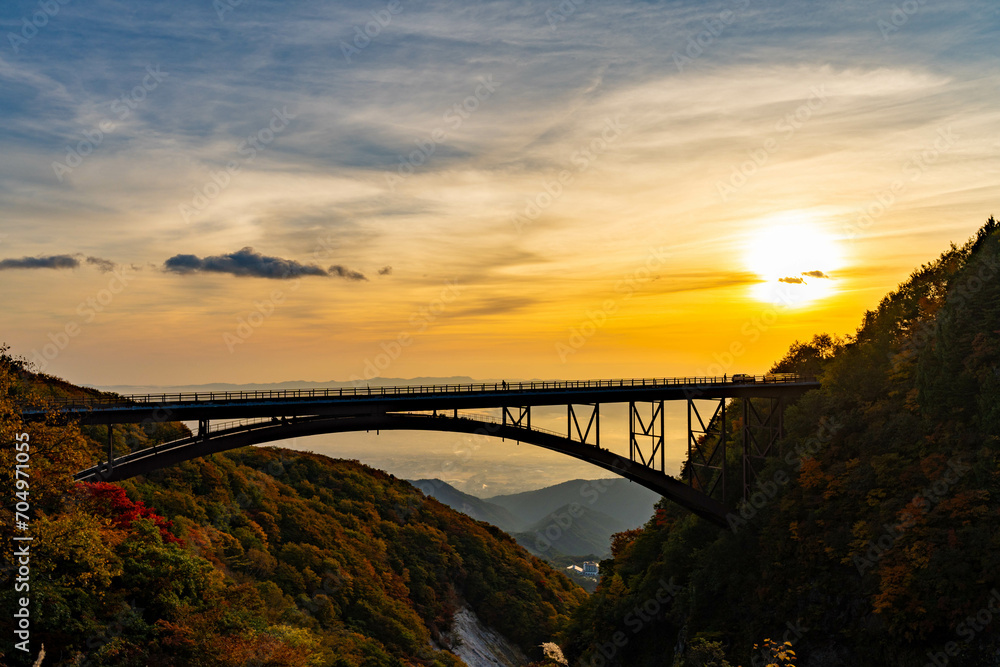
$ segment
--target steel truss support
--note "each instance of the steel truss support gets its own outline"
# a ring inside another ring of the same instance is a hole
[[[502,411],[502,423],[504,426],[511,425],[509,426],[531,429],[530,406],[503,406]],[[516,417],[512,410],[516,410]]]
[[[784,435],[784,399],[780,397],[769,397],[765,398],[744,398],[742,409],[743,481],[743,499],[747,501],[754,490],[754,486],[767,458],[779,453],[777,443]]]
[[[703,419],[694,398],[687,401],[688,407],[688,457],[687,472],[689,484],[711,497],[716,497],[725,504],[726,460],[725,442],[726,438],[726,399],[697,399],[712,402],[715,410],[707,421]]]
[[[592,444],[600,449],[600,425],[599,404],[595,403],[591,404],[579,404],[591,408],[589,417],[586,421],[586,427],[582,429],[573,404],[567,404],[567,438],[585,444]],[[593,429],[594,437],[593,444],[587,441]],[[574,438],[574,429],[576,434]]]
[[[644,420],[635,402],[629,402],[630,456],[630,460],[663,473],[665,472],[665,427],[664,400],[650,402],[650,415],[648,420]],[[648,457],[643,454],[643,445],[648,443],[649,447]],[[657,455],[659,456],[657,465]]]

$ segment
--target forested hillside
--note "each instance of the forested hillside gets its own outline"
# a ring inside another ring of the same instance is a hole
[[[921,268],[865,316],[856,334],[843,341],[826,335],[796,346],[772,370],[817,373],[823,384],[788,410],[783,452],[761,476],[751,503],[731,517],[730,530],[721,530],[666,503],[644,529],[616,536],[612,559],[602,562],[602,581],[597,593],[578,609],[563,642],[572,664],[642,666],[667,665],[678,647],[677,665],[722,665],[723,652],[732,664],[765,664],[753,647],[766,638],[792,642],[800,666],[998,665],[1000,659],[1000,232],[992,217],[974,238]],[[728,445],[729,461],[739,472],[739,445],[734,434]],[[732,410],[729,434],[737,433],[739,410]]]
[[[219,665],[456,666],[464,663],[447,651],[452,615],[464,605],[535,659],[541,657],[539,645],[553,638],[586,593],[496,529],[457,513],[396,478],[354,462],[276,448],[251,448],[200,459],[118,484],[75,484],[70,476],[99,457],[107,431],[57,423],[24,424],[19,416],[21,406],[48,396],[89,392],[51,377],[33,375],[4,351],[0,368],[0,430],[3,489],[13,488],[13,436],[24,431],[30,435],[31,563],[32,647],[46,646],[46,665]],[[182,424],[149,424],[115,428],[116,450],[122,453],[186,432]],[[14,608],[9,566],[1,596],[5,610]],[[0,662],[13,665],[26,656],[7,651]],[[12,525],[11,504],[2,507],[4,531]],[[10,563],[10,540],[5,540],[5,562]]]

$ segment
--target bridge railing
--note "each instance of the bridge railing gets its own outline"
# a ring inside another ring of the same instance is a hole
[[[66,398],[52,400],[50,406],[64,410],[163,404],[247,401],[281,399],[312,399],[420,395],[447,395],[477,393],[502,393],[547,390],[618,388],[633,387],[730,385],[765,384],[776,384],[812,381],[812,378],[790,373],[777,373],[761,375],[740,374],[709,377],[650,378],[565,381],[542,381],[428,385],[376,386],[360,386],[308,389],[167,393],[151,394],[111,395]]]

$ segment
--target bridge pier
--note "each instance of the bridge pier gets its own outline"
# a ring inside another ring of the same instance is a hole
[[[531,425],[530,406],[502,406],[502,425],[506,426],[508,425],[530,429]],[[517,417],[515,418],[512,407],[517,410]],[[457,409],[455,415],[457,419]]]
[[[768,458],[779,453],[777,444],[784,435],[784,416],[785,398],[780,397],[754,398],[743,398],[742,441],[743,475],[743,500],[747,500],[753,492],[753,487]],[[761,412],[753,402],[764,403],[761,407],[766,407],[766,413],[763,417]]]
[[[630,460],[665,474],[665,421],[664,400],[650,402],[650,416],[648,422],[644,421],[635,401],[629,403]],[[649,438],[649,452],[648,457],[644,454],[641,439]],[[659,468],[655,463],[659,454]]]
[[[687,470],[689,484],[711,497],[717,497],[721,502],[726,503],[725,485],[727,469],[725,441],[726,437],[726,398],[696,400],[711,401],[714,407],[711,417],[706,421],[693,398],[687,398],[688,433],[688,457]]]
[[[574,428],[579,442],[583,444],[592,444],[587,441],[593,427],[595,437],[593,443],[599,450],[600,446],[600,416],[598,403],[588,403],[580,405],[592,408],[585,429],[581,429],[580,422],[577,417],[576,411],[573,403],[567,403],[567,438],[574,441]]]

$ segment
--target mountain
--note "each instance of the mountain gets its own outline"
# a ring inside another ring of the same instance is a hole
[[[30,373],[4,349],[0,351],[0,427],[5,436],[26,433],[30,447],[30,608],[32,649],[45,645],[48,665],[258,665],[265,667],[318,665],[392,667],[413,664],[441,667],[462,667],[461,657],[512,664],[542,657],[540,645],[554,637],[587,593],[498,530],[454,511],[405,482],[356,462],[273,447],[244,448],[187,462],[120,483],[74,483],[72,474],[101,456],[107,427],[80,427],[54,417],[43,423],[22,423],[21,408],[43,397],[92,392],[55,379]],[[186,431],[181,423],[116,426],[115,447],[121,452],[144,448]],[[0,448],[0,484],[13,489],[14,447]],[[31,664],[8,643],[0,647],[0,665]],[[8,584],[0,590],[0,605],[13,610],[21,594]],[[13,504],[0,507],[3,525],[13,525]]]
[[[575,480],[528,492],[497,496],[485,500],[464,493],[438,479],[411,480],[413,485],[447,505],[476,519],[490,523],[509,533],[523,546],[535,555],[550,558],[558,556],[589,557],[610,555],[611,536],[615,533],[634,528],[646,522],[659,495],[622,479]]]
[[[493,525],[508,533],[514,533],[524,528],[525,522],[514,515],[504,507],[462,492],[439,479],[433,479],[407,480],[414,486],[426,495],[432,497],[455,510],[463,513],[478,521],[484,521]]]
[[[561,506],[524,530],[512,535],[516,540],[533,554],[544,557],[556,557],[560,555],[582,557],[598,557],[602,558],[610,556],[611,535],[633,527],[590,507],[586,507],[577,503]]]
[[[807,343],[796,343],[771,371],[817,374],[822,384],[787,409],[781,451],[760,474],[749,502],[735,508],[723,530],[663,502],[654,521],[615,539],[596,592],[576,610],[561,644],[571,664],[646,667],[658,665],[791,664],[854,667],[874,665],[996,666],[1000,650],[1000,227],[991,217],[973,238],[918,269],[863,317],[857,332],[843,340],[820,333]],[[734,466],[740,461],[739,410],[727,411],[727,458]],[[754,650],[769,640],[790,643],[797,658],[776,660],[771,649]]]
[[[640,526],[648,520],[654,504],[660,499],[659,494],[619,477],[593,480],[573,480],[537,490],[508,495],[503,495],[486,498],[488,502],[506,509],[526,524],[537,522],[561,508],[575,503],[592,511],[598,512],[629,528]]]

